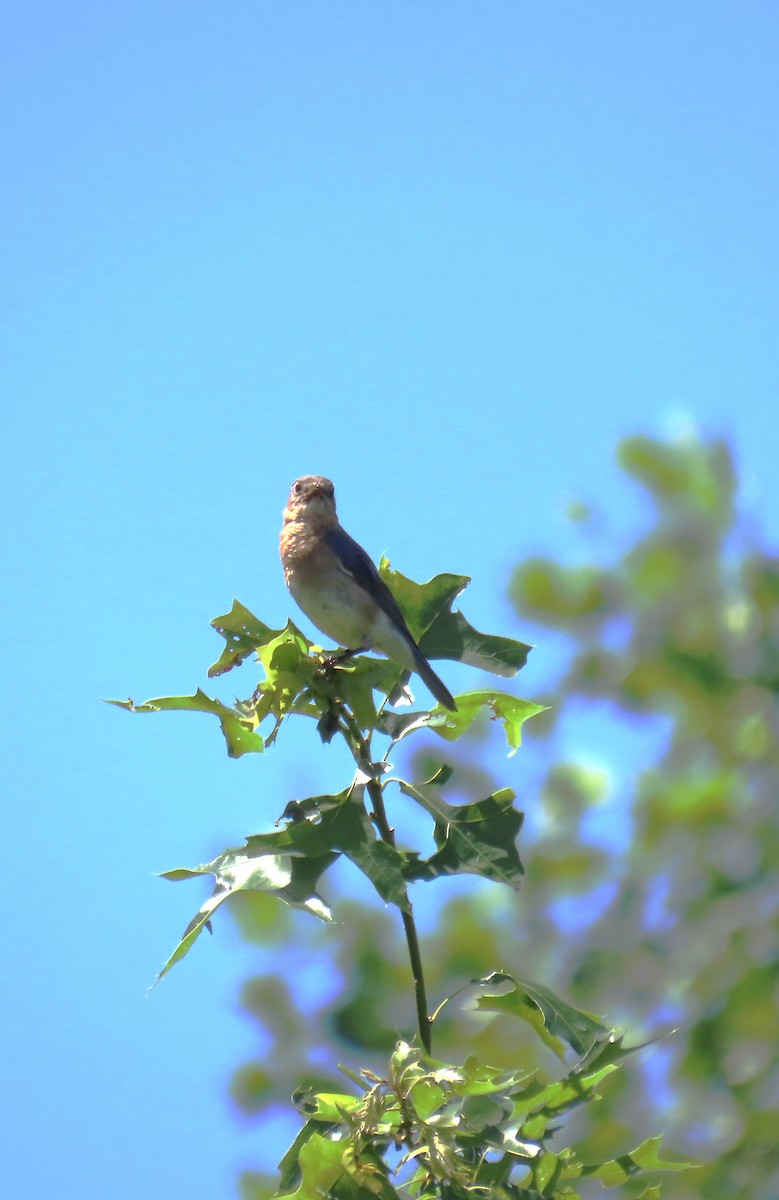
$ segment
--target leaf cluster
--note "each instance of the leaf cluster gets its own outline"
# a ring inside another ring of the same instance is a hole
[[[426,1055],[415,1045],[401,1041],[395,1046],[385,1078],[365,1069],[357,1073],[341,1068],[355,1086],[352,1091],[310,1091],[294,1097],[306,1123],[282,1162],[279,1195],[301,1200],[324,1194],[334,1197],[376,1197],[393,1200],[402,1195],[424,1200],[488,1197],[509,1200],[555,1197],[579,1200],[574,1181],[591,1177],[609,1188],[654,1172],[685,1170],[690,1164],[660,1159],[660,1137],[648,1139],[625,1156],[598,1162],[583,1162],[572,1147],[559,1145],[558,1124],[573,1107],[599,1100],[598,1086],[616,1070],[627,1053],[621,1039],[590,1015],[573,1010],[545,993],[542,1009],[535,1003],[536,987],[501,974],[478,981],[478,1006],[487,1009],[508,994],[507,1011],[526,1020],[532,1012],[549,1040],[561,1045],[558,1033],[570,1031],[569,1047],[587,1046],[563,1077],[548,1082],[527,1071],[489,1067],[472,1056],[456,1067]],[[641,1194],[646,1198],[659,1195],[655,1186]]]
[[[467,872],[518,887],[523,871],[515,841],[522,823],[511,789],[502,788],[482,799],[462,805],[449,804],[442,793],[453,772],[443,765],[429,777],[412,782],[389,775],[389,755],[396,744],[421,729],[431,729],[447,742],[460,738],[484,713],[502,725],[510,753],[519,748],[523,723],[544,707],[504,693],[482,690],[459,695],[457,711],[391,711],[389,701],[405,694],[409,677],[390,661],[325,653],[308,641],[291,622],[282,630],[271,629],[236,600],[230,612],[211,622],[226,644],[208,676],[219,677],[255,654],[264,676],[249,697],[229,705],[198,690],[193,696],[166,696],[135,705],[132,701],[109,701],[139,714],[167,711],[200,712],[217,717],[230,758],[260,752],[274,743],[286,720],[298,715],[314,719],[324,743],[339,735],[347,741],[358,771],[352,783],[340,793],[290,802],[280,817],[286,828],[249,837],[243,847],[226,849],[209,863],[164,872],[164,878],[175,882],[205,875],[214,876],[214,892],[195,914],[158,978],[186,955],[219,906],[242,892],[264,892],[327,921],[331,910],[317,890],[321,875],[343,854],[365,875],[382,900],[409,912],[408,883]],[[381,569],[427,655],[464,661],[506,676],[523,666],[530,648],[521,642],[478,632],[451,605],[469,581],[464,576],[440,575],[422,586],[381,563]],[[432,819],[436,853],[427,857],[397,848],[382,821],[384,791],[392,784],[412,798]],[[372,739],[383,735],[386,747],[380,760],[373,761]]]
[[[360,871],[382,903],[395,909],[403,927],[413,982],[417,1037],[398,1042],[383,1074],[366,1067],[348,1074],[356,1092],[313,1085],[298,1092],[297,1103],[306,1123],[282,1162],[278,1196],[419,1196],[576,1197],[571,1181],[591,1175],[611,1187],[645,1170],[681,1169],[656,1158],[656,1140],[640,1145],[631,1155],[588,1163],[571,1147],[550,1146],[560,1120],[572,1107],[598,1099],[597,1086],[617,1069],[625,1053],[621,1039],[590,1014],[571,1007],[546,988],[501,971],[480,980],[472,1009],[481,1018],[518,1017],[561,1062],[573,1051],[576,1061],[561,1078],[546,1080],[525,1065],[492,1066],[474,1053],[460,1066],[432,1058],[432,1029],[448,1000],[430,1015],[420,943],[410,894],[413,885],[464,874],[517,891],[525,874],[516,842],[524,820],[511,789],[495,785],[458,804],[448,794],[457,776],[446,762],[427,763],[407,778],[394,774],[390,758],[399,742],[428,729],[446,743],[458,741],[486,716],[502,728],[510,754],[520,746],[523,723],[545,706],[484,688],[457,696],[457,711],[392,708],[394,702],[408,699],[408,675],[390,662],[326,652],[308,641],[292,624],[272,630],[236,601],[231,611],[212,622],[226,645],[208,675],[221,676],[254,655],[263,673],[251,695],[231,705],[202,693],[163,697],[141,704],[113,701],[132,712],[193,711],[216,717],[232,758],[272,747],[291,717],[312,719],[324,744],[342,738],[354,761],[355,775],[341,791],[288,802],[272,830],[253,834],[205,864],[164,873],[173,882],[213,875],[214,891],[194,916],[158,978],[186,955],[222,904],[259,897],[331,921],[330,906],[320,892],[320,879],[343,856]],[[423,651],[508,676],[524,665],[529,646],[478,632],[451,606],[468,580],[444,574],[421,586],[382,565],[381,569]],[[387,815],[387,799],[393,789],[406,796],[429,825],[434,851],[426,854],[400,846]],[[278,1009],[280,994],[266,991],[265,1000]]]

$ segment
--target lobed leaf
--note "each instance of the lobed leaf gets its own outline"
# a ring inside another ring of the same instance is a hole
[[[429,722],[431,728],[440,736],[451,741],[458,739],[484,711],[488,712],[493,720],[501,720],[512,756],[521,744],[521,729],[526,720],[546,710],[547,706],[534,703],[503,693],[485,690],[466,693],[457,695],[457,711],[442,713],[442,719]]]
[[[549,1048],[562,1059],[564,1055],[564,1043],[580,1055],[586,1054],[596,1043],[610,1039],[613,1033],[593,1014],[574,1008],[543,986],[520,980],[502,972],[496,972],[476,982],[483,990],[476,1000],[476,1006],[479,1010],[506,1013],[521,1018],[531,1025]]]
[[[282,1193],[290,1200],[322,1200],[322,1197],[331,1194],[329,1190],[344,1174],[343,1158],[344,1146],[342,1142],[332,1140],[313,1130],[300,1146],[294,1163],[295,1173],[299,1179],[299,1184],[294,1190]]]
[[[212,627],[223,637],[227,644],[220,657],[208,670],[209,678],[220,676],[243,662],[250,654],[255,653],[270,640],[279,636],[284,631],[271,629],[256,617],[245,607],[238,600],[234,600],[230,613],[214,618],[211,622]]]
[[[598,1178],[607,1187],[621,1186],[634,1176],[650,1171],[682,1171],[694,1168],[696,1164],[691,1162],[664,1160],[660,1158],[659,1153],[662,1136],[656,1136],[646,1140],[630,1153],[599,1164],[584,1165],[573,1162],[565,1169],[565,1177],[590,1176]]]
[[[179,943],[158,975],[155,985],[186,955],[219,906],[239,891],[265,891],[273,894],[292,907],[302,908],[323,920],[331,920],[330,910],[313,888],[319,877],[338,856],[334,853],[326,853],[304,859],[278,854],[269,854],[259,859],[239,850],[227,850],[210,863],[193,868],[181,868],[162,873],[162,877],[172,881],[179,881],[209,874],[215,875],[216,884],[213,893],[204,903],[186,929]]]
[[[424,584],[418,584],[392,569],[386,559],[382,557],[379,570],[401,608],[412,633],[426,658],[460,661],[498,675],[513,676],[524,666],[531,647],[513,639],[483,634],[471,626],[459,611],[452,611],[451,604],[470,582],[470,577],[447,574],[440,574]]]
[[[199,689],[193,696],[172,696],[156,698],[137,706],[132,700],[122,701],[109,698],[106,702],[131,712],[140,713],[149,713],[161,711],[190,711],[206,713],[217,716],[227,745],[228,755],[234,759],[251,752],[262,752],[264,745],[263,738],[256,731],[257,722],[253,715],[249,715],[208,696]]]
[[[365,785],[357,784],[340,794],[313,797],[289,806],[285,813],[292,821],[285,829],[272,833],[250,836],[246,841],[246,852],[254,856],[265,854],[289,854],[316,857],[334,851],[345,854],[369,879],[383,900],[408,911],[408,899],[403,871],[405,859],[399,852],[378,838],[364,805]]]
[[[556,1131],[557,1117],[575,1104],[596,1099],[596,1084],[619,1066],[613,1062],[585,1072],[578,1063],[563,1079],[546,1084],[532,1076],[491,1067],[472,1058],[460,1067],[429,1058],[416,1044],[400,1041],[391,1056],[388,1077],[345,1071],[363,1094],[323,1091],[306,1093],[299,1106],[310,1119],[282,1162],[282,1195],[305,1195],[307,1162],[316,1160],[317,1135],[339,1147],[344,1174],[330,1188],[328,1195],[396,1197],[400,1195],[466,1197],[485,1194],[499,1198],[552,1196],[578,1200],[570,1181],[589,1175],[611,1188],[647,1171],[684,1169],[688,1164],[662,1161],[658,1152],[660,1139],[649,1139],[630,1154],[602,1163],[582,1164],[570,1147],[549,1149],[545,1142]],[[405,1153],[393,1165],[406,1170],[403,1185],[394,1191],[388,1177],[387,1153],[392,1145]],[[334,1151],[328,1151],[322,1166],[338,1161]],[[651,1200],[659,1193],[652,1187],[643,1195]],[[521,1173],[521,1182],[512,1181],[515,1172]]]
[[[302,908],[325,920],[331,920],[328,907],[314,889],[320,875],[343,852],[369,879],[383,900],[408,912],[409,904],[404,874],[405,858],[393,847],[378,839],[364,805],[364,785],[356,785],[341,794],[315,797],[289,805],[284,815],[290,820],[286,828],[271,833],[249,836],[243,847],[226,850],[210,863],[194,868],[181,868],[162,873],[165,879],[176,881],[213,873],[216,881],[214,892],[201,907],[159,975],[158,981],[187,953],[219,905],[238,891],[268,891],[289,905]]]
[[[397,780],[402,791],[414,799],[434,817],[434,838],[438,848],[435,854],[424,860],[410,858],[404,872],[408,880],[428,880],[457,873],[475,874],[518,889],[525,871],[516,848],[516,839],[525,816],[513,807],[514,793],[509,789],[501,789],[480,801],[458,806],[448,805],[440,795],[441,788],[449,777],[448,769],[438,771],[428,782],[417,785]]]

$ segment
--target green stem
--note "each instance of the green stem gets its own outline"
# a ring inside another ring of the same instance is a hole
[[[364,738],[353,715],[341,701],[342,729],[358,767],[368,778],[366,786],[373,807],[372,818],[381,839],[392,848],[396,849],[394,830],[390,826],[383,799],[383,791],[376,768],[372,760],[369,741]],[[422,1046],[427,1054],[431,1055],[431,1020],[428,1010],[425,984],[418,933],[407,888],[404,887],[405,907],[400,909],[412,972],[418,1027]]]
[[[414,987],[418,1028],[423,1048],[428,1055],[432,1053],[431,1032],[431,1022],[428,1010],[424,977],[418,933],[407,889],[404,889],[408,908],[400,910],[409,954]],[[384,804],[381,786],[376,779],[371,779],[366,786],[372,802],[374,819],[382,840],[393,848],[396,848],[394,833],[388,821]]]

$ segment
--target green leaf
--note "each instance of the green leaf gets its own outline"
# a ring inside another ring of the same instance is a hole
[[[411,880],[428,880],[457,873],[469,873],[519,888],[524,871],[515,843],[525,816],[513,807],[514,793],[509,789],[501,789],[480,801],[452,807],[441,798],[440,791],[450,774],[445,770],[438,772],[427,782],[416,786],[397,779],[402,791],[416,800],[435,818],[434,837],[438,850],[429,859],[410,861],[405,870],[406,877]]]
[[[407,911],[409,904],[403,870],[406,859],[396,850],[378,838],[364,806],[365,785],[356,785],[339,794],[313,797],[287,807],[291,823],[284,829],[273,833],[250,836],[246,841],[246,853],[252,856],[267,854],[290,854],[314,857],[334,851],[344,853],[369,879],[383,900]]]
[[[251,752],[261,752],[264,747],[263,738],[255,731],[256,721],[242,712],[206,695],[199,688],[193,696],[171,696],[152,699],[140,705],[135,705],[133,701],[108,700],[105,702],[135,713],[149,713],[161,711],[190,711],[206,713],[217,716],[226,742],[229,756],[235,758]]]
[[[551,1121],[567,1110],[584,1102],[599,1098],[595,1090],[603,1081],[619,1069],[618,1064],[612,1063],[593,1070],[582,1071],[577,1067],[561,1080],[545,1083],[535,1080],[528,1085],[521,1100],[529,1115],[522,1124],[522,1134],[528,1138],[543,1139]]]
[[[229,756],[236,758],[247,752],[258,752],[274,741],[283,717],[291,711],[315,717],[321,714],[322,703],[317,703],[316,687],[310,695],[306,690],[318,681],[318,662],[309,654],[312,645],[290,621],[283,630],[274,630],[264,625],[236,601],[230,615],[214,619],[223,626],[230,644],[221,658],[209,671],[209,675],[219,675],[230,669],[252,652],[256,652],[266,677],[247,701],[237,701],[234,708],[207,696],[199,689],[194,696],[156,698],[138,706],[131,700],[126,701],[111,700],[107,702],[137,713],[178,710],[203,712],[217,716],[227,743]],[[275,727],[264,741],[257,728],[269,715],[275,718]],[[244,632],[230,632],[231,627]]]
[[[659,1156],[659,1152],[662,1136],[656,1136],[646,1140],[630,1153],[600,1164],[583,1165],[579,1173],[584,1176],[593,1176],[600,1179],[606,1188],[620,1186],[633,1176],[651,1171],[681,1171],[695,1168],[697,1164],[683,1161],[662,1160]]]
[[[445,722],[445,715],[441,712],[416,711],[394,712],[384,708],[378,716],[377,728],[380,732],[386,734],[395,744],[417,729]]]
[[[317,1092],[311,1093],[309,1089],[302,1093],[294,1092],[292,1098],[297,1108],[310,1119],[332,1125],[344,1121],[346,1115],[353,1113],[361,1107],[364,1102],[364,1097],[347,1093]]]
[[[313,1131],[300,1146],[297,1158],[297,1166],[300,1172],[300,1184],[294,1191],[283,1193],[288,1200],[320,1200],[330,1194],[329,1190],[344,1174],[343,1156],[344,1150],[344,1142],[331,1140]]]
[[[476,1000],[476,1007],[481,1010],[504,1013],[519,1017],[531,1025],[549,1048],[562,1059],[564,1055],[564,1042],[581,1056],[590,1050],[596,1042],[605,1041],[611,1037],[611,1031],[593,1014],[572,1007],[541,985],[519,980],[503,972],[495,972],[477,982],[482,989]],[[511,985],[508,991],[504,990],[506,984]],[[498,987],[502,988],[500,992],[493,990]]]
[[[551,625],[574,622],[582,619],[603,620],[615,610],[617,602],[614,586],[607,573],[594,566],[563,566],[549,558],[537,557],[526,560],[515,572],[510,585],[510,596],[523,613],[544,624]]]
[[[451,741],[458,739],[473,723],[476,718],[486,711],[492,720],[501,720],[512,756],[521,744],[521,729],[526,720],[546,710],[547,706],[533,703],[504,693],[489,691],[476,691],[457,695],[457,711],[435,714],[438,719],[429,722],[431,728],[440,736]]]
[[[459,611],[451,611],[451,604],[470,582],[469,577],[442,573],[424,584],[419,584],[391,569],[388,561],[382,558],[378,569],[393,593],[422,652],[427,658],[460,661],[498,675],[512,676],[524,666],[531,647],[513,639],[483,634],[472,627]]]
[[[241,663],[251,654],[256,652],[270,640],[279,636],[284,631],[271,629],[251,613],[245,606],[234,600],[231,612],[212,619],[211,624],[225,640],[227,644],[220,657],[208,670],[208,677],[216,677],[225,673]]]
[[[212,873],[216,880],[215,890],[201,907],[186,929],[181,940],[157,977],[156,984],[167,974],[171,967],[185,956],[220,905],[241,890],[270,892],[292,907],[302,908],[323,920],[331,920],[330,910],[313,888],[319,877],[334,861],[338,854],[329,853],[303,859],[279,854],[267,854],[260,858],[239,850],[227,850],[211,862],[195,868],[181,868],[162,873],[162,877],[172,881],[178,881]]]
[[[555,1186],[560,1170],[560,1161],[558,1156],[551,1151],[547,1150],[534,1165],[532,1173],[534,1185],[542,1196],[549,1186]]]
[[[301,1150],[314,1135],[323,1136],[336,1126],[337,1122],[333,1122],[327,1125],[314,1120],[309,1120],[298,1133],[290,1146],[278,1164],[279,1172],[279,1184],[278,1195],[285,1195],[301,1181],[301,1173],[299,1161]]]
[[[321,682],[317,681],[316,690],[322,694],[343,701],[351,710],[361,730],[367,730],[375,727],[378,719],[377,709],[373,694],[376,689],[385,696],[393,692],[397,685],[399,676],[398,665],[389,660],[360,655],[328,667]]]

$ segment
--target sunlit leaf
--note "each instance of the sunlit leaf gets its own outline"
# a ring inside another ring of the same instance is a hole
[[[378,838],[363,801],[365,790],[363,785],[356,785],[342,793],[314,797],[289,805],[287,814],[291,819],[286,828],[272,833],[256,835],[247,838],[245,853],[254,856],[266,854],[290,854],[314,857],[334,851],[344,853],[368,877],[382,899],[407,910],[408,900],[403,870],[405,859],[397,850]]]
[[[217,716],[226,741],[229,756],[235,758],[250,752],[261,752],[264,746],[263,739],[254,727],[256,723],[253,719],[215,699],[209,697],[199,689],[193,696],[173,696],[156,698],[137,705],[132,701],[107,700],[108,703],[135,713],[150,713],[162,711],[183,711],[200,712]]]
[[[216,677],[232,669],[270,640],[280,635],[283,630],[273,630],[257,618],[245,607],[238,600],[234,600],[231,611],[212,620],[211,625],[224,639],[227,644],[218,661],[209,668],[208,677]]]
[[[326,853],[318,857],[299,858],[278,854],[267,854],[259,858],[240,850],[230,850],[222,853],[213,862],[194,868],[181,868],[162,873],[162,877],[172,881],[180,881],[198,876],[212,874],[216,880],[214,892],[204,903],[186,929],[181,940],[157,977],[158,983],[172,967],[185,956],[220,905],[241,890],[256,890],[270,892],[290,906],[304,909],[323,920],[331,920],[330,910],[313,888],[319,877],[336,858],[338,854]]]
[[[530,702],[504,693],[489,691],[476,691],[457,695],[457,711],[441,713],[440,719],[429,722],[430,727],[443,738],[452,741],[460,737],[473,723],[475,719],[485,713],[492,719],[502,723],[511,754],[515,753],[521,742],[521,729],[526,720],[546,710],[547,706]]]
[[[299,1186],[293,1191],[283,1193],[287,1200],[320,1200],[329,1194],[329,1190],[344,1174],[343,1158],[344,1146],[342,1142],[332,1140],[313,1131],[299,1147],[295,1165],[300,1176]]]
[[[618,604],[619,592],[610,576],[598,566],[583,566],[570,567],[560,564],[549,558],[539,557],[525,561],[515,572],[510,585],[510,593],[516,604],[536,620],[545,624],[558,624],[584,619],[601,620],[612,613]]]
[[[593,1069],[579,1070],[578,1066],[562,1079],[545,1083],[539,1079],[534,1080],[526,1087],[522,1100],[530,1115],[522,1123],[522,1133],[529,1138],[542,1139],[546,1134],[551,1121],[568,1110],[585,1102],[600,1098],[596,1090],[600,1084],[620,1068],[617,1063],[608,1063]]]
[[[292,1097],[293,1101],[300,1111],[313,1120],[330,1124],[335,1124],[344,1120],[345,1115],[353,1113],[363,1105],[364,1099],[362,1095],[357,1096],[346,1093],[318,1092],[314,1093],[307,1092],[301,1093],[295,1092]]]

